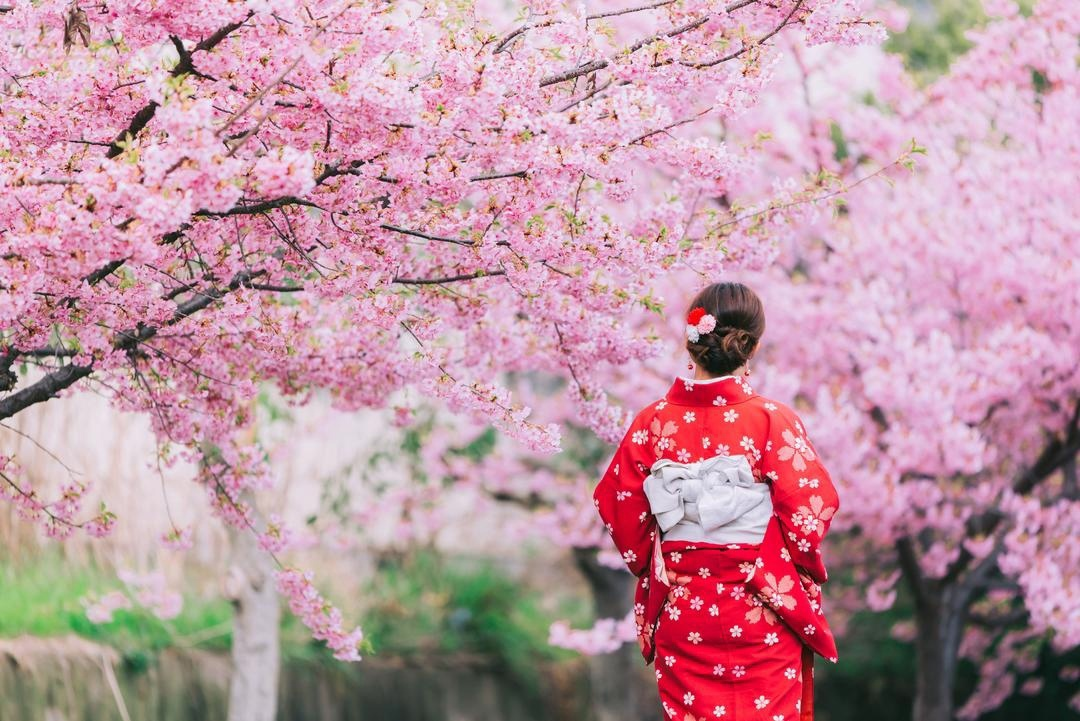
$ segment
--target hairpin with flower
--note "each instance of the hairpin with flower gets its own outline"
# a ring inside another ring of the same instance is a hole
[[[687,317],[686,333],[689,341],[695,343],[699,340],[700,335],[708,333],[714,330],[716,326],[716,320],[714,316],[707,313],[703,307],[698,306],[692,309],[689,313]]]

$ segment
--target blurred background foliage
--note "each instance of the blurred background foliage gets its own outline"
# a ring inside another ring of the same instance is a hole
[[[910,10],[911,18],[905,32],[891,34],[885,45],[886,49],[903,57],[905,65],[921,83],[927,84],[947,71],[952,61],[972,46],[966,35],[969,30],[976,30],[984,25],[988,19],[980,0],[904,0],[899,3]],[[1022,14],[1029,15],[1035,0],[1018,0],[1017,4]]]

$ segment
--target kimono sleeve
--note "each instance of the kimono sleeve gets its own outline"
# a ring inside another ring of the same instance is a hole
[[[773,404],[776,409],[770,413],[768,441],[762,459],[762,473],[771,480],[773,509],[782,530],[786,545],[795,565],[819,585],[827,580],[827,573],[821,553],[821,544],[839,507],[839,497],[829,474],[807,436],[804,425],[793,410],[778,404]]]
[[[631,572],[639,577],[648,571],[657,524],[643,489],[643,482],[655,460],[650,454],[646,429],[646,413],[642,412],[634,421],[622,440],[593,494],[594,503],[617,549]]]

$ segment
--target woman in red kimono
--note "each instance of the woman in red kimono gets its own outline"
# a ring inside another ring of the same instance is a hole
[[[761,302],[749,288],[737,283],[718,283],[705,288],[693,301],[687,319],[687,348],[696,371],[693,379],[676,379],[665,396],[638,413],[594,493],[597,509],[629,569],[638,577],[634,607],[640,646],[647,663],[654,663],[665,718],[681,721],[813,721],[813,653],[837,662],[835,641],[823,614],[821,586],[828,579],[820,548],[839,503],[837,493],[798,416],[789,407],[756,394],[748,382],[749,363],[766,326]]]

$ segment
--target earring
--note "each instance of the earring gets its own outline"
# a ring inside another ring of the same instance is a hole
[[[688,370],[691,370],[691,372],[694,368],[693,362],[692,361],[688,363]]]
[[[747,361],[746,369],[744,373],[745,377],[751,375],[751,369],[750,371],[749,361]]]

